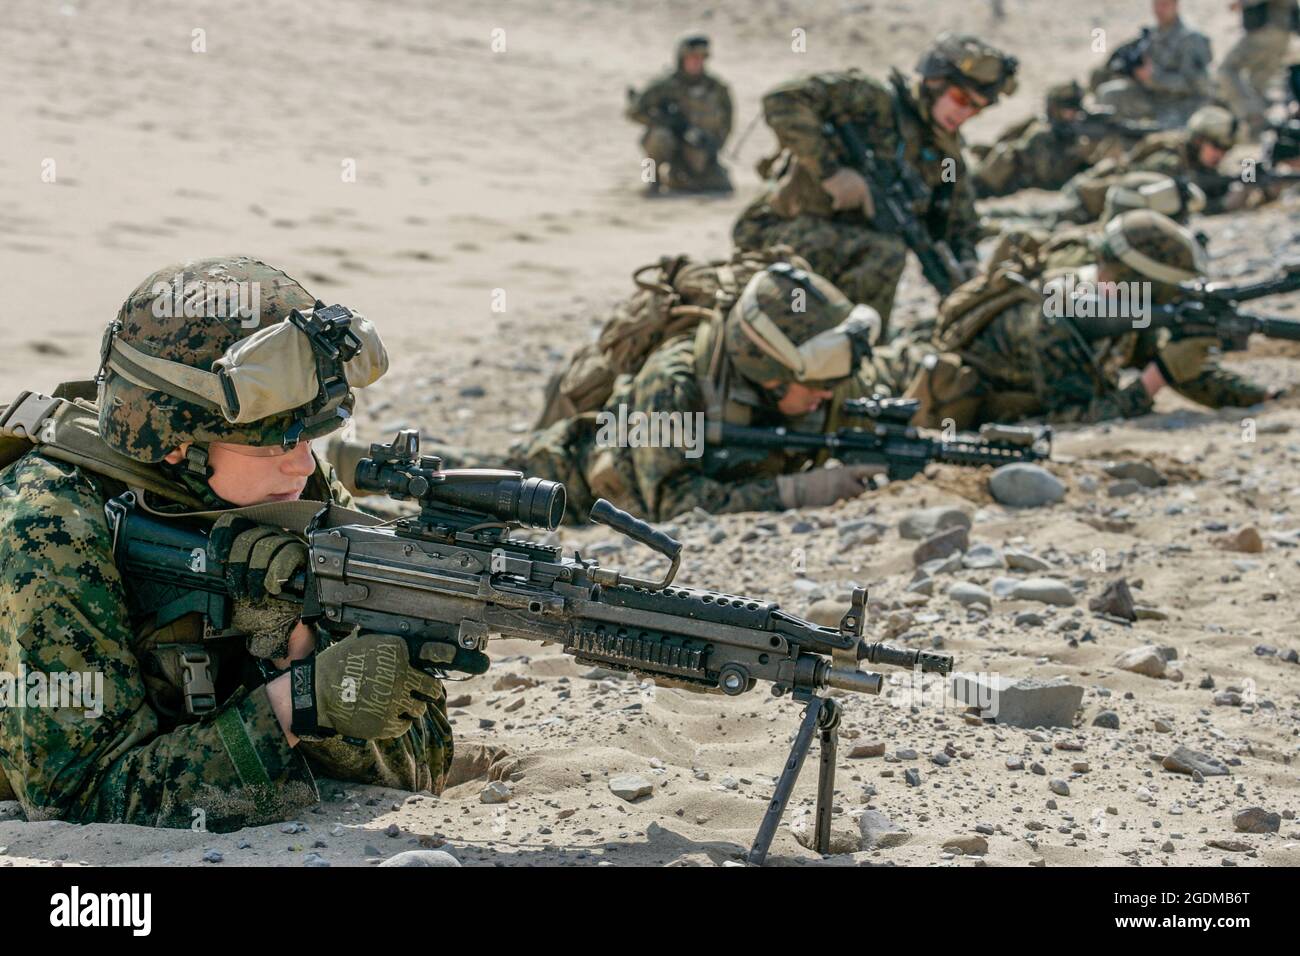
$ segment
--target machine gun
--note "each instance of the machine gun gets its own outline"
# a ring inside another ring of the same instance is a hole
[[[1050,426],[1038,427],[984,425],[979,436],[956,436],[952,438],[923,434],[909,423],[919,407],[917,399],[860,399],[846,400],[841,407],[844,416],[860,420],[863,424],[839,429],[831,433],[796,432],[781,428],[765,428],[722,424],[719,435],[722,446],[790,451],[828,450],[845,464],[882,464],[891,480],[902,480],[921,472],[931,461],[970,466],[1031,462],[1050,457],[1052,433]]]
[[[716,160],[721,145],[713,135],[691,123],[676,102],[668,101],[657,108],[650,111],[649,116],[656,122],[668,127],[674,134],[678,140],[696,148],[704,150]]]
[[[824,132],[841,144],[851,167],[862,175],[869,188],[875,211],[872,226],[878,231],[900,236],[917,258],[927,280],[944,298],[969,278],[946,241],[933,239],[916,214],[916,203],[930,201],[931,191],[914,168],[903,158],[901,145],[894,159],[883,159],[865,143],[853,125],[845,120],[825,124]]]
[[[1143,27],[1138,37],[1123,44],[1115,50],[1107,63],[1107,69],[1110,73],[1131,78],[1149,56],[1155,34],[1151,27]]]
[[[360,629],[405,637],[412,661],[436,676],[482,673],[489,666],[485,652],[490,635],[553,642],[580,662],[651,677],[658,683],[736,696],[766,685],[775,696],[789,695],[805,705],[803,721],[747,859],[762,864],[815,734],[821,738],[815,845],[828,852],[840,703],[823,693],[829,689],[878,694],[884,677],[857,668],[861,661],[949,674],[953,658],[927,650],[907,650],[863,639],[867,591],[857,587],[838,629],[814,624],[784,612],[772,601],[671,585],[681,561],[681,543],[601,499],[592,507],[591,518],[662,555],[670,564],[660,580],[639,579],[560,549],[510,536],[518,528],[556,529],[565,510],[564,485],[502,469],[443,470],[439,458],[420,455],[418,431],[403,430],[392,444],[376,444],[357,467],[356,486],[420,505],[418,514],[388,523],[326,504],[304,531],[309,548],[308,570],[289,582],[281,599],[298,604],[302,620],[315,623],[334,640]],[[202,528],[156,517],[138,507],[130,491],[106,504],[119,568],[135,579],[172,586],[177,597],[157,614],[159,625],[198,610],[211,637],[230,633],[231,607],[223,570]]]
[[[1241,311],[1239,303],[1263,297],[1300,291],[1300,262],[1287,264],[1281,273],[1269,279],[1247,284],[1232,284],[1220,282],[1200,282],[1184,284],[1178,301],[1152,308],[1149,316],[1117,315],[1074,320],[1085,338],[1092,340],[1115,337],[1136,330],[1148,328],[1167,328],[1180,338],[1206,336],[1219,338],[1223,351],[1246,351],[1251,333],[1258,333],[1268,337],[1300,341],[1300,320],[1258,315]]]

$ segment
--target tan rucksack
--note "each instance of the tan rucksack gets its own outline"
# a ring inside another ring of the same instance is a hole
[[[1044,236],[1031,230],[1006,234],[999,242],[996,253],[985,269],[956,289],[940,305],[938,322],[932,340],[942,352],[957,352],[963,349],[998,315],[1017,303],[1041,301],[1042,295],[1039,281],[1045,270],[1041,254]]]
[[[547,385],[542,410],[533,427],[538,430],[576,415],[602,409],[611,395],[618,376],[637,374],[648,356],[665,341],[695,328],[700,322],[728,312],[752,276],[776,261],[792,261],[804,269],[809,266],[781,246],[760,252],[739,252],[728,260],[694,261],[687,255],[667,256],[632,273],[638,291],[617,305],[595,341],[579,349],[561,371],[552,376]]]

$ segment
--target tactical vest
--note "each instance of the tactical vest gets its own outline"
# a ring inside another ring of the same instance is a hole
[[[213,710],[246,680],[255,675],[253,660],[246,652],[242,635],[211,633],[208,614],[197,608],[197,595],[176,587],[123,578],[133,638],[132,651],[139,661],[149,703],[164,721],[175,724],[193,722]],[[49,458],[74,466],[99,478],[107,496],[106,509],[119,505],[122,493],[130,491],[136,504],[154,513],[210,524],[211,513],[204,503],[156,466],[140,462],[119,453],[100,438],[94,384],[88,381],[61,384],[51,396],[25,390],[9,405],[0,405],[0,469],[35,450]]]

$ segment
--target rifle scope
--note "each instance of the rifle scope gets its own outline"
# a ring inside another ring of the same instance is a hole
[[[371,457],[362,459],[356,467],[355,485],[359,490],[385,494],[397,500],[417,499],[421,503],[423,519],[447,519],[464,525],[492,521],[510,522],[546,530],[555,530],[564,516],[567,492],[561,483],[535,477],[525,477],[521,472],[496,469],[442,469],[441,459],[435,456],[420,456],[418,431],[402,430],[391,445],[376,444],[371,446]]]

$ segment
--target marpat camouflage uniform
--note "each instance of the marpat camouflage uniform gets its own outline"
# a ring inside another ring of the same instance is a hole
[[[1210,41],[1205,35],[1189,28],[1180,19],[1167,28],[1154,27],[1149,55],[1153,68],[1150,87],[1128,77],[1110,78],[1104,69],[1094,74],[1092,85],[1098,102],[1114,109],[1118,116],[1130,119],[1153,119],[1168,128],[1180,126],[1198,109],[1209,100],[1211,85],[1208,68],[1213,58]]]
[[[964,161],[960,136],[936,132],[921,101],[899,73],[888,84],[853,71],[819,74],[780,86],[764,97],[765,117],[787,154],[787,168],[775,189],[753,201],[736,222],[732,236],[740,249],[759,249],[784,243],[855,301],[874,307],[888,324],[908,248],[899,236],[875,231],[860,210],[834,211],[821,183],[841,165],[842,157],[823,131],[823,123],[841,116],[849,117],[865,143],[883,156],[893,158],[901,142],[905,158],[932,191],[930,203],[916,211],[935,239],[946,239],[958,260],[973,261],[979,234],[979,220]]]
[[[689,191],[728,191],[731,187],[730,178],[717,159],[732,131],[733,109],[729,87],[711,73],[687,74],[681,64],[685,41],[679,46],[677,67],[654,80],[641,92],[630,91],[626,114],[628,119],[646,126],[641,142],[644,155],[656,164],[656,180],[671,189]]]
[[[103,714],[90,719],[78,708],[0,707],[0,767],[30,818],[188,828],[202,812],[207,829],[219,832],[286,819],[319,801],[314,774],[411,790],[438,789],[453,752],[443,701],[404,737],[354,746],[337,741],[303,742],[291,749],[270,705],[265,688],[244,671],[251,662],[241,643],[219,658],[219,709],[196,720],[153,705],[140,655],[148,622],[131,619],[133,582],[123,579],[115,563],[103,504],[125,486],[33,451],[0,473],[0,670],[10,673],[94,672],[103,675]],[[350,505],[350,499],[323,462],[303,495]]]

